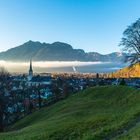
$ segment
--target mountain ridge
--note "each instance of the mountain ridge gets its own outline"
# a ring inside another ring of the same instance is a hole
[[[1,60],[24,61],[28,61],[31,59],[33,59],[35,61],[93,61],[112,62],[123,62],[124,58],[127,55],[124,53],[115,52],[108,54],[106,54],[104,55],[97,52],[86,52],[82,49],[75,49],[70,45],[66,43],[60,42],[58,41],[51,44],[49,43],[42,43],[38,41],[33,41],[29,40],[31,41],[26,42],[23,44],[13,48],[9,49],[6,51],[0,53],[0,58]]]

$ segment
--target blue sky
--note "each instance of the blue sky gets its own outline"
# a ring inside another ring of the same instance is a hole
[[[140,0],[0,0],[0,51],[4,51],[12,47],[20,45],[29,40],[51,43],[58,41],[65,42],[71,44],[75,48],[79,48],[83,49],[87,52],[92,51],[96,51],[104,54],[121,50],[118,46],[122,36],[122,34],[126,27],[139,18],[140,18]]]

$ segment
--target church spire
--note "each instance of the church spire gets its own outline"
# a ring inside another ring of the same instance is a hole
[[[32,60],[30,60],[30,71],[32,71]]]
[[[28,78],[29,81],[32,80],[33,74],[32,64],[32,60],[30,60],[30,65]]]

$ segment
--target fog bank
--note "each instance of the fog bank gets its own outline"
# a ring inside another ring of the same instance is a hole
[[[68,61],[41,61],[37,62],[32,62],[34,72],[73,72],[73,67],[75,67],[77,71],[82,72],[103,72],[107,71],[114,70],[118,69],[124,66],[124,64],[113,63],[107,62],[88,62],[72,61],[66,62]],[[16,72],[27,73],[29,68],[29,62],[16,62],[6,61],[0,60],[0,65],[1,67],[5,67],[9,72]]]

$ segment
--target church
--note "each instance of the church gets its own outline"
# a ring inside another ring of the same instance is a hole
[[[29,86],[33,85],[31,86],[45,85],[50,85],[52,83],[52,79],[51,74],[47,74],[47,76],[42,76],[38,75],[34,76],[33,75],[32,60],[30,60],[30,63],[28,77],[27,76],[28,80],[28,84]]]

